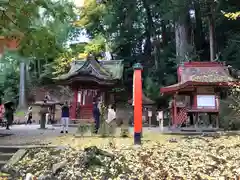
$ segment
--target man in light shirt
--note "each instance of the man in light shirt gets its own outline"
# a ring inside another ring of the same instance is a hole
[[[114,120],[116,119],[116,113],[114,109],[113,105],[110,105],[108,109],[108,116],[106,122],[109,124]]]

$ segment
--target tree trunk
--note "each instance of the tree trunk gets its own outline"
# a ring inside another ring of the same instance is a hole
[[[148,66],[150,63],[151,65],[151,61],[152,45],[151,39],[153,36],[154,29],[154,25],[153,21],[150,7],[147,0],[143,0],[143,5],[146,11],[146,16],[147,20],[145,28],[146,40],[144,47],[144,53],[146,56],[149,62],[148,63],[146,60],[142,63],[145,63],[147,62]]]
[[[210,52],[210,61],[214,61],[215,59],[215,40],[214,25],[214,21],[212,8],[213,9],[211,6],[211,12],[209,16],[208,15],[209,29],[209,36]]]
[[[204,35],[202,31],[202,20],[200,10],[200,5],[198,1],[194,1],[195,17],[195,22],[196,20],[195,25],[194,42],[196,49],[196,50],[200,58],[200,60],[203,60],[204,58],[204,45],[203,47],[204,43]]]
[[[168,45],[168,41],[169,39],[167,31],[166,24],[164,20],[161,21],[162,36],[162,40],[163,48]]]
[[[186,56],[188,56],[190,46],[188,42],[189,42],[188,39],[189,38],[188,33],[188,26],[187,22],[184,22],[180,20],[176,22],[175,23],[175,30],[176,48],[176,54],[177,64],[179,64],[185,61],[186,61]]]
[[[38,63],[36,59],[34,59],[34,75],[36,78],[38,73],[37,71],[38,67],[37,69],[37,63]]]
[[[38,77],[40,77],[41,73],[41,64],[40,59],[37,60],[38,66],[37,64],[38,72]]]
[[[19,109],[25,109],[26,107],[26,101],[25,86],[26,82],[24,81],[26,80],[25,75],[25,62],[22,61],[20,64],[20,78],[19,93]]]
[[[31,62],[29,60],[26,65],[26,79],[25,77],[26,81],[26,84],[29,84],[27,83],[31,81],[30,71],[29,70]],[[27,86],[26,88],[28,88]]]

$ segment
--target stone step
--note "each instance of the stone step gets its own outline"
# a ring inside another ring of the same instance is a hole
[[[13,155],[17,152],[18,148],[14,147],[2,146],[0,146],[0,169],[11,159]]]
[[[1,146],[0,147],[0,153],[16,153],[18,149],[19,148],[14,147],[10,147],[6,146],[7,147]],[[0,160],[1,160],[1,159],[0,158]]]
[[[6,161],[0,160],[0,169],[9,161]]]
[[[8,161],[14,154],[15,153],[0,153],[0,160],[4,161]]]

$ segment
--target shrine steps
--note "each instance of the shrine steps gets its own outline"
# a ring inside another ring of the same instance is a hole
[[[17,152],[18,148],[10,147],[0,147],[0,170],[6,163],[7,165],[7,163],[13,156],[16,152]]]
[[[84,106],[83,105],[80,109],[79,115],[79,119],[92,119],[93,114],[92,113],[92,107]]]

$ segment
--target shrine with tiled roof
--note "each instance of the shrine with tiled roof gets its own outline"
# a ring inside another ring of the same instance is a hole
[[[124,69],[123,60],[97,60],[93,55],[89,55],[86,60],[79,60],[71,62],[71,67],[68,73],[62,75],[58,77],[54,78],[56,84],[70,86],[74,93],[74,96],[72,100],[71,113],[71,119],[92,119],[92,105],[94,98],[99,98],[103,100],[109,99],[113,99],[114,95],[109,92],[113,89],[111,88],[121,87],[123,72]]]
[[[199,115],[207,113],[208,115],[207,122],[209,126],[213,127],[218,128],[219,124],[219,110],[220,98],[219,96],[221,89],[229,87],[229,83],[230,84],[236,81],[229,73],[228,67],[222,63],[216,62],[186,62],[177,68],[178,79],[178,83],[165,87],[161,88],[160,91],[163,94],[168,94],[173,96],[172,100],[170,104],[172,118],[171,124],[175,127],[189,126],[198,127],[198,125],[203,123]]]

